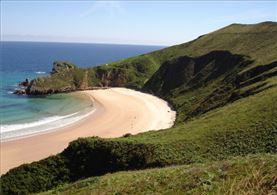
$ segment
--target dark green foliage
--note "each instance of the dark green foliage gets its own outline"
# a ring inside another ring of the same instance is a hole
[[[229,156],[235,156],[259,153],[277,153],[277,126],[269,128],[260,127],[258,126],[249,131],[241,130],[230,130],[227,132],[218,132],[207,136],[205,141],[209,143],[207,147],[207,151],[204,152],[207,154],[207,158],[211,157],[215,159],[223,159]],[[210,138],[211,142],[208,142]]]
[[[277,61],[266,65],[259,65],[249,69],[241,73],[241,71],[247,68],[254,62],[248,58],[248,57],[231,53],[227,51],[213,51],[205,55],[194,58],[184,56],[165,62],[144,86],[144,90],[158,95],[166,99],[182,114],[178,116],[178,121],[184,121],[201,114],[236,100],[264,90],[265,83],[261,85],[257,85],[252,88],[251,85],[260,81],[264,81],[277,75],[277,71],[273,71],[276,66],[277,68]],[[250,86],[248,90],[241,92],[241,89]]]
[[[72,70],[78,67],[75,64],[68,62],[61,61],[57,61],[53,63],[53,66],[51,74],[55,74],[70,71],[68,70]]]
[[[71,181],[76,181],[77,179],[100,175],[121,170],[138,169],[161,166],[161,162],[157,161],[154,157],[156,150],[155,146],[151,144],[145,144],[116,141],[110,141],[98,138],[92,138],[88,139],[79,139],[73,142],[60,154],[56,156],[50,157],[44,160],[27,165],[23,165],[10,171],[1,177],[2,194],[26,194],[48,190],[60,184]]]
[[[56,155],[40,161],[29,164],[22,165],[17,168],[10,171],[8,173],[1,177],[0,183],[1,185],[1,194],[5,194],[9,195],[14,194],[28,194],[31,192],[39,192],[47,190],[53,188],[53,187],[64,183],[69,181],[69,171],[66,167],[64,158],[60,155]]]
[[[193,58],[186,56],[181,57],[165,62],[155,74],[151,78],[145,85],[144,87],[147,91],[147,89],[156,94],[159,94],[163,96],[167,96],[173,90],[179,87],[181,88],[182,92],[191,90],[200,87],[204,85],[208,85],[212,81],[218,79],[219,77],[228,75],[233,69],[239,69],[235,71],[238,71],[247,65],[251,63],[245,56],[235,55],[227,51],[213,51],[205,55],[195,58]]]
[[[87,72],[86,69],[81,69],[80,68],[76,69],[73,73],[72,71],[73,82],[75,87],[78,88],[82,89],[83,88],[88,85],[87,82],[88,82],[87,79],[87,74],[86,76]]]
[[[174,166],[166,168],[150,169],[139,171],[120,172],[99,177],[94,177],[76,182],[72,184],[63,186],[41,194],[57,194],[61,195],[68,194],[99,194],[103,195],[118,194],[128,194],[132,195],[139,194],[168,194],[172,195],[189,194],[196,194],[194,195],[205,194],[219,195],[226,194],[255,194],[260,195],[273,194],[277,194],[277,155],[260,155],[232,158],[228,160],[210,162],[203,164],[197,164],[178,166]]]
[[[120,170],[133,169],[139,169],[158,165],[158,163],[152,160],[155,153],[155,147],[150,144],[140,144],[124,142],[116,141],[109,141],[97,138],[93,138],[89,139],[79,139],[76,141],[72,142],[69,146],[62,154],[70,163],[68,164],[72,180],[76,180],[83,177],[87,177],[93,175],[101,175],[106,173]]]

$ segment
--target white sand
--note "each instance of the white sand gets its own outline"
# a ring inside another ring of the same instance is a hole
[[[1,175],[10,169],[24,163],[28,163],[39,160],[58,153],[68,146],[68,143],[80,137],[97,136],[105,138],[118,137],[128,133],[135,134],[151,130],[165,129],[171,127],[174,123],[176,112],[172,110],[164,100],[148,94],[124,88],[112,88],[108,89],[102,89],[78,92],[88,94],[92,99],[96,108],[95,112],[84,119],[75,123],[72,125],[57,129],[54,131],[49,131],[49,133],[39,134],[32,136],[4,142],[1,143]]]

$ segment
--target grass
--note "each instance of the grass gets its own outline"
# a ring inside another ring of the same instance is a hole
[[[109,195],[114,194],[118,195],[123,194],[198,194],[255,194],[259,195],[268,194],[277,194],[277,155],[251,155],[253,156],[231,158],[230,160],[211,162],[200,164],[187,165],[164,168],[149,169],[141,171],[132,171],[109,174],[99,177],[95,177],[79,181],[73,184],[61,186],[53,190],[40,194],[58,194],[62,195],[73,194],[105,194]]]
[[[165,130],[148,132],[136,135],[114,139],[84,138],[72,142],[66,150],[57,156],[47,158],[43,161],[21,166],[10,171],[1,178],[2,187],[4,194],[14,194],[28,190],[27,192],[37,192],[47,190],[61,184],[78,180],[84,178],[122,170],[144,169],[151,167],[162,167],[170,165],[201,163],[217,160],[227,159],[234,156],[244,156],[249,154],[270,153],[277,153],[277,111],[275,102],[277,98],[277,88],[275,87],[242,99],[229,104],[225,106],[206,113],[198,117],[181,124],[177,125],[173,128]]]
[[[271,63],[276,60],[275,53],[271,51],[277,50],[277,26],[275,22],[270,23],[268,22],[251,25],[244,25],[234,24],[202,36],[197,39],[190,42],[170,47],[157,51],[142,55],[111,63],[108,66],[104,64],[104,65],[94,68],[90,68],[88,71],[88,76],[90,79],[88,86],[102,86],[106,84],[110,86],[121,86],[139,89],[143,87],[145,83],[159,68],[162,64],[169,60],[182,56],[196,57],[204,55],[212,51],[218,50],[223,51],[228,51],[232,53],[247,56],[254,62],[245,69],[241,70],[242,72],[253,67]],[[56,89],[56,93],[61,86],[62,85],[56,85],[58,79],[66,81],[62,87],[63,88],[68,87],[67,82],[71,84],[72,76],[64,78],[64,74],[60,74],[53,78],[56,82],[52,82],[50,77],[44,82],[35,82],[30,89],[30,93],[45,93],[52,89]],[[79,86],[71,85],[71,88],[67,88],[69,91],[73,89],[78,89]]]
[[[81,187],[87,181],[92,181],[84,190],[99,189],[94,185],[100,185],[99,193],[112,192],[113,187],[120,192],[136,192],[134,186],[138,185],[146,193],[155,191],[168,193],[186,191],[198,194],[215,193],[219,194],[254,193],[268,193],[276,187],[263,187],[268,181],[267,176],[272,174],[263,172],[274,169],[273,163],[269,163],[261,173],[255,162],[264,162],[263,157],[271,162],[276,161],[277,143],[277,115],[276,60],[277,38],[276,23],[262,23],[255,25],[241,25],[235,24],[201,37],[191,42],[102,66],[85,69],[74,69],[54,74],[50,77],[37,78],[31,87],[34,92],[59,92],[59,90],[71,90],[89,86],[122,86],[142,89],[153,93],[167,100],[177,111],[177,119],[174,127],[164,130],[154,131],[112,139],[86,138],[75,140],[61,153],[38,162],[20,166],[10,171],[1,177],[2,194],[24,194],[45,191],[61,185],[89,177],[93,178],[80,183]],[[216,171],[212,171],[212,177],[204,172],[213,170],[213,166],[218,167],[223,162],[231,162],[229,180],[219,178]],[[155,188],[156,175],[151,176],[152,182],[146,184],[143,175],[147,173],[155,173],[160,171],[166,174],[172,172],[172,176],[160,180]],[[178,168],[158,169],[139,172],[109,174],[115,172],[169,166],[173,165],[188,165]],[[178,169],[189,170],[195,168],[201,172],[185,172],[179,182]],[[125,186],[126,179],[134,177],[139,174],[137,183]],[[199,175],[208,179],[208,183],[202,183],[192,179]],[[244,165],[244,155],[259,154],[256,161],[247,157]],[[245,166],[254,167],[252,172],[247,172]],[[118,183],[112,183],[112,178],[118,178]],[[216,178],[215,185],[207,184]],[[239,161],[229,159],[238,156]],[[265,153],[275,154],[270,156],[264,156]],[[240,171],[246,174],[240,176]],[[176,186],[170,181],[176,181]],[[74,190],[72,186],[66,188]],[[108,175],[101,177],[97,177],[104,174]],[[161,185],[162,180],[167,181]],[[204,163],[203,165],[194,163]]]

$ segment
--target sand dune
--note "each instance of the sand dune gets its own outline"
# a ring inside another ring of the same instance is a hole
[[[24,163],[28,163],[39,160],[58,153],[68,146],[69,142],[80,137],[97,136],[105,138],[121,136],[127,133],[135,134],[146,131],[164,129],[172,126],[175,119],[175,111],[172,111],[165,101],[154,96],[125,88],[112,88],[89,91],[83,91],[77,93],[84,93],[90,96],[96,108],[95,112],[84,119],[66,127],[60,128],[50,132],[43,134],[34,135],[29,137],[22,138],[15,140],[1,142],[1,175],[10,169]]]

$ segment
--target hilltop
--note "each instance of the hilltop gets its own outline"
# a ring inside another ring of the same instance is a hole
[[[107,64],[101,65],[95,68],[76,68],[71,71],[66,71],[66,73],[54,74],[49,77],[46,77],[35,79],[27,91],[30,94],[38,94],[51,93],[63,91],[69,91],[88,88],[95,86],[117,86],[141,89],[154,73],[158,70],[161,65],[167,61],[181,56],[198,57],[207,54],[212,51],[228,51],[234,55],[236,54],[248,57],[253,61],[245,70],[247,70],[256,66],[269,64],[277,60],[273,51],[277,48],[276,37],[277,26],[275,22],[266,22],[253,25],[249,25],[233,24],[208,34],[201,36],[195,40],[182,44],[174,46],[157,51],[123,60],[106,65]]]
[[[200,188],[197,182],[187,184],[195,186],[196,191],[191,193],[222,193],[240,189],[241,182],[228,183],[234,176],[245,173],[240,179],[248,182],[245,188],[249,194],[255,184],[255,174],[248,174],[245,167],[253,167],[253,171],[260,171],[257,162],[262,162],[265,157],[269,162],[258,178],[264,178],[265,182],[257,193],[267,193],[276,191],[276,179],[269,170],[273,170],[276,163],[277,141],[277,107],[276,103],[277,97],[277,22],[265,22],[251,25],[233,24],[208,34],[201,36],[193,41],[113,63],[92,68],[82,69],[74,65],[61,71],[54,72],[51,76],[34,79],[27,88],[27,93],[32,95],[53,93],[86,89],[94,87],[111,87],[116,86],[134,88],[152,93],[167,100],[177,110],[177,119],[174,127],[165,130],[149,132],[112,139],[90,138],[84,138],[74,141],[60,154],[26,165],[13,169],[1,177],[2,192],[8,194],[39,192],[82,179],[92,177],[91,179],[61,189],[66,195],[67,191],[77,193],[79,188],[85,192],[89,192],[91,188],[95,188],[95,183],[115,179],[119,175],[123,177],[132,177],[137,174],[143,191],[148,193],[146,184],[142,182],[145,175],[150,174],[153,182],[159,180],[160,173],[162,180],[169,182],[163,185],[158,182],[157,191],[163,186],[167,189],[186,190],[187,188],[173,184],[179,177],[190,177],[186,174],[178,174],[178,170],[184,170],[189,172],[196,177],[203,174],[203,165],[213,176],[208,175],[207,183],[201,183]],[[235,165],[226,171],[226,177],[219,176],[213,170],[220,167],[222,161]],[[114,173],[112,172],[143,169],[154,167],[162,167],[182,164],[185,167],[136,171],[139,173]],[[117,193],[132,193],[132,184],[124,189],[119,189]],[[116,179],[120,184],[111,182],[112,187],[124,184],[125,179]],[[104,183],[99,190],[107,193],[110,187]],[[173,173],[167,180],[163,179],[165,173]],[[234,162],[233,157],[236,157],[246,163]],[[258,161],[246,156],[256,154]],[[215,180],[212,189],[208,183]],[[224,183],[227,188],[219,189]],[[190,172],[192,168],[200,171]],[[267,157],[266,153],[272,154]]]

